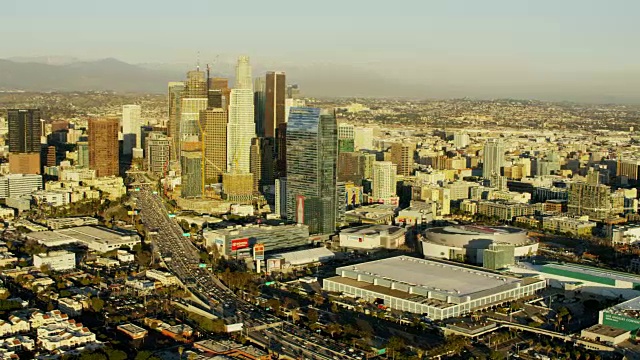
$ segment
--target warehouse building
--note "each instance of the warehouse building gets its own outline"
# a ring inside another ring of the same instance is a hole
[[[266,252],[270,252],[280,250],[291,249],[309,244],[309,230],[308,226],[302,224],[284,225],[258,225],[236,226],[231,226],[225,229],[207,230],[203,232],[205,240],[206,247],[217,247],[218,253],[224,256],[243,257],[247,257],[251,256],[251,250],[255,244],[263,244]]]
[[[141,241],[138,235],[131,233],[126,233],[117,231],[103,227],[82,226],[58,230],[30,233],[26,235],[27,239],[34,240],[48,248],[62,246],[72,244],[85,244],[89,249],[102,253],[118,249],[124,246],[132,248]]]
[[[308,265],[324,263],[335,258],[335,253],[324,247],[319,247],[317,248],[307,249],[282,253],[267,256],[266,264],[267,268],[267,272],[282,271],[303,267]]]
[[[337,268],[335,277],[324,279],[323,288],[328,291],[339,292],[364,299],[390,308],[424,315],[435,320],[457,317],[480,309],[487,308],[533,294],[546,287],[545,281],[535,276],[519,278],[501,275],[479,269],[405,256],[400,256]]]

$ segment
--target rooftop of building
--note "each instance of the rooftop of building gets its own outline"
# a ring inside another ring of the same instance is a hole
[[[299,250],[275,254],[272,256],[268,256],[268,258],[283,258],[287,261],[293,264],[303,264],[315,261],[320,258],[332,257],[336,255],[330,250],[325,247],[318,247],[316,248]]]
[[[113,230],[104,227],[82,226],[50,231],[46,231],[35,233],[30,233],[28,236],[46,245],[47,242],[68,241],[68,242],[79,241],[87,243],[90,242],[116,242],[120,241],[125,237],[131,236],[130,234]]]
[[[615,314],[621,315],[637,319],[640,318],[640,297],[636,297],[608,308],[604,310],[605,312]]]
[[[489,226],[467,225],[450,225],[452,226],[441,227],[428,229],[427,231],[436,233],[456,235],[492,235],[509,234],[524,233],[525,230],[518,228],[514,227],[502,226]]]
[[[147,330],[134,324],[130,323],[125,323],[127,324],[118,325],[118,328],[126,331],[133,334],[146,332]]]
[[[548,264],[542,265],[542,269],[549,268],[588,275],[628,282],[636,284],[640,284],[640,277],[634,274],[615,271],[608,269],[599,268],[585,265],[564,263],[565,264],[555,263],[550,263]],[[640,300],[638,302],[640,305]]]
[[[58,250],[56,251],[52,251],[45,253],[36,254],[33,256],[37,256],[41,258],[45,258],[61,256],[75,255],[72,252],[64,250]]]
[[[355,227],[343,229],[339,232],[344,234],[365,235],[376,235],[382,232],[388,232],[389,236],[395,234],[399,232],[404,232],[403,228],[397,226],[378,224],[373,224],[371,225],[366,225]]]
[[[616,337],[624,334],[629,332],[629,330],[625,330],[601,324],[597,324],[583,330],[584,331],[608,337]]]
[[[500,287],[506,284],[522,283],[520,279],[496,274],[478,269],[405,256],[396,257],[379,260],[343,267],[336,269],[336,274],[341,274],[342,270],[350,271],[359,274],[366,275],[412,286],[421,287],[425,289],[457,296],[465,296]]]

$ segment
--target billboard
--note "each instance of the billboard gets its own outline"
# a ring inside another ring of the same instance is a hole
[[[357,242],[362,243],[364,240],[364,238],[359,236],[349,236],[348,239],[348,241],[353,242]]]
[[[268,259],[267,262],[267,271],[270,272],[274,270],[280,270],[281,268],[281,260],[283,259],[275,258],[273,259]]]
[[[234,324],[229,324],[225,325],[225,330],[227,333],[234,332],[242,331],[243,329],[243,323],[236,323]]]
[[[297,195],[299,196],[296,196],[296,221],[299,225],[304,223],[304,205],[305,197],[301,195]]]
[[[235,239],[231,241],[231,250],[234,251],[241,249],[244,249],[249,247],[249,238],[241,238],[239,239]]]
[[[264,260],[264,254],[265,248],[264,244],[260,243],[256,243],[253,247],[253,251],[254,259],[257,260]]]

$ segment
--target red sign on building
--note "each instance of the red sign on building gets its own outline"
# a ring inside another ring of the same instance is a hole
[[[231,241],[231,250],[234,251],[241,249],[244,249],[249,247],[249,239],[247,238],[242,238],[238,239],[235,239]]]

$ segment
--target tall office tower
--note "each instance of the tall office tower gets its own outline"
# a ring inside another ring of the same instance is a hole
[[[252,203],[253,197],[253,174],[249,173],[225,173],[222,180],[223,188],[222,198],[228,201],[248,204]]]
[[[42,135],[41,114],[39,109],[8,109],[8,116],[9,144],[9,152],[16,153],[28,153],[32,152],[41,153],[41,137]]]
[[[181,101],[185,88],[184,82],[169,82],[168,89],[168,112],[167,135],[169,136],[171,143],[171,160],[179,160],[180,138],[180,133]]]
[[[388,153],[388,157],[384,160],[388,160],[397,165],[397,174],[403,176],[409,176],[412,174],[414,161],[414,156],[416,149],[415,144],[411,143],[393,143]]]
[[[141,109],[140,105],[123,105],[122,114],[123,149],[122,151],[123,155],[131,155],[133,148],[141,148],[141,128],[142,124],[141,113]]]
[[[78,154],[77,159],[77,166],[81,167],[85,167],[85,168],[90,166],[89,157],[89,143],[85,141],[79,141],[77,144],[77,150]]]
[[[376,161],[373,165],[372,195],[375,201],[387,199],[396,196],[396,181],[397,165],[396,165],[389,161]]]
[[[276,130],[280,124],[286,123],[285,114],[286,83],[286,77],[284,72],[275,72],[271,71],[266,73],[266,92],[265,115],[265,137],[275,137]]]
[[[490,179],[490,177],[493,173],[500,175],[501,173],[501,169],[504,165],[505,161],[505,148],[503,143],[501,139],[490,139],[484,144],[483,157],[483,178]]]
[[[183,150],[181,152],[181,198],[194,198],[201,197],[203,188],[202,179],[202,151],[196,146],[191,149],[190,143],[184,142]]]
[[[47,147],[46,156],[46,165],[47,167],[51,167],[56,166],[56,147],[54,146],[49,146]]]
[[[286,176],[286,168],[287,170],[286,161],[286,139],[287,123],[283,123],[276,129],[276,133],[275,144],[276,148],[275,152],[276,154],[275,158],[276,164],[275,163],[276,168],[275,177],[282,177]]]
[[[286,142],[287,160],[287,219],[308,225],[310,233],[330,234],[335,231],[337,216],[337,176],[336,171],[337,163],[337,127],[335,115],[329,111],[316,108],[292,108],[287,126]]]
[[[160,132],[150,132],[145,142],[145,152],[146,166],[147,170],[157,176],[163,176],[167,170],[170,157],[170,142],[167,136]]]
[[[199,141],[200,131],[200,126],[199,121],[200,111],[207,109],[208,105],[207,80],[205,72],[196,70],[188,72],[185,87],[181,101],[180,134],[180,142],[195,142]]]
[[[259,77],[254,79],[254,118],[256,130],[256,137],[265,137],[265,121],[266,99],[266,83],[264,77]]]
[[[226,172],[227,166],[227,111],[221,108],[213,108],[201,111],[200,120],[203,131],[202,137],[202,141],[204,145],[205,171],[205,179],[206,183],[222,183],[222,175]]]
[[[236,68],[236,83],[235,88],[231,90],[231,96],[229,110],[229,116],[227,132],[227,171],[234,173],[250,173],[250,155],[251,139],[255,137],[255,133],[254,112],[251,67],[249,63],[249,58],[245,56],[240,56]]]
[[[469,136],[467,133],[459,132],[455,132],[453,136],[453,143],[455,147],[460,149],[463,148],[467,147],[469,143]]]
[[[119,143],[118,139],[119,119],[113,118],[106,119],[93,119],[89,120],[88,133],[89,131],[89,162],[90,168],[96,171],[96,176],[100,177],[107,176],[119,176]]]
[[[252,138],[251,153],[251,166],[250,170],[253,175],[253,184],[254,192],[261,193],[264,186],[272,185],[274,180],[274,138]]]
[[[287,201],[286,194],[287,194],[286,189],[286,181],[287,183],[286,177],[282,177],[275,180],[275,214],[279,216],[282,219],[286,219],[287,215],[286,206]]]

